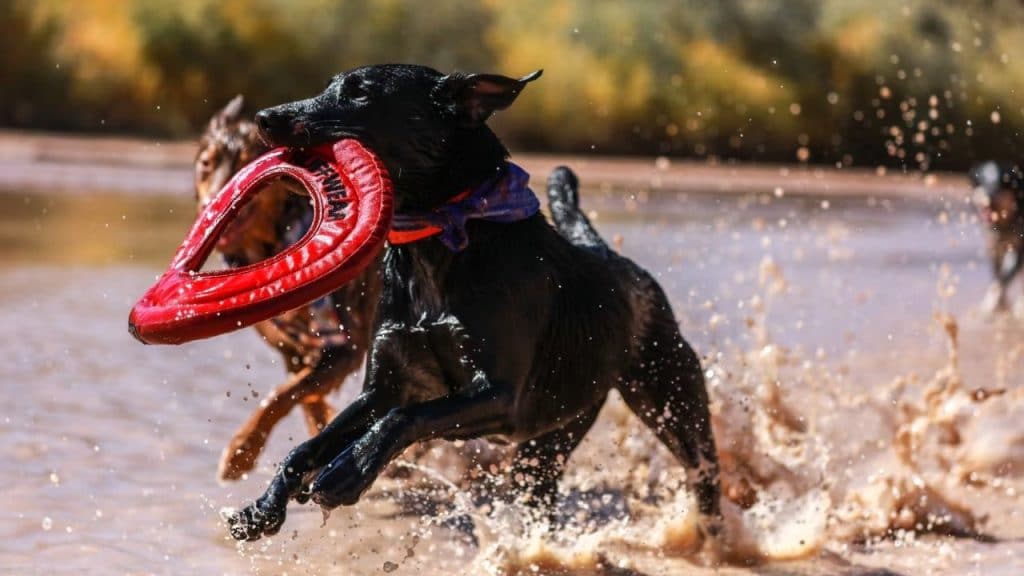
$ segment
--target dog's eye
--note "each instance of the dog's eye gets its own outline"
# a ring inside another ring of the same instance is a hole
[[[208,173],[212,168],[213,162],[211,156],[204,152],[198,158],[196,164],[197,170],[202,173]]]
[[[352,100],[358,100],[368,98],[368,92],[364,83],[361,79],[349,76],[343,81],[342,86],[341,95],[345,98]]]

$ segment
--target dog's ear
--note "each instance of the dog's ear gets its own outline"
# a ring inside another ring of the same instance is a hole
[[[240,119],[243,110],[245,106],[245,101],[243,95],[239,94],[232,99],[219,111],[212,117],[210,122],[211,126],[223,126]]]
[[[538,70],[519,79],[515,79],[495,74],[470,74],[452,73],[440,79],[434,94],[444,105],[453,108],[455,113],[464,125],[471,126],[482,124],[496,111],[505,109],[511,105],[529,82],[534,81],[542,75],[543,70]]]

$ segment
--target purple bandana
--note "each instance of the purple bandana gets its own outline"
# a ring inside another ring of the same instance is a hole
[[[395,213],[392,222],[392,234],[388,239],[394,244],[404,243],[439,234],[439,238],[451,251],[458,252],[464,250],[468,244],[468,237],[465,228],[467,219],[478,219],[507,223],[525,219],[537,213],[540,207],[539,201],[528,186],[529,174],[515,164],[507,162],[502,174],[470,191],[461,198],[426,212],[415,212]],[[433,229],[434,233],[407,239],[413,236],[401,234]]]

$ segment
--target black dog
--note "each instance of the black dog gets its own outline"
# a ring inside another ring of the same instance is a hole
[[[251,541],[280,530],[289,500],[312,501],[327,509],[355,503],[389,462],[411,444],[434,438],[461,439],[482,437],[518,443],[514,471],[534,503],[551,504],[564,463],[590,427],[611,388],[617,388],[627,403],[689,470],[689,484],[696,492],[704,530],[714,534],[720,521],[718,465],[700,359],[682,337],[665,294],[649,274],[608,247],[578,209],[575,177],[565,168],[553,173],[548,192],[557,232],[539,213],[511,224],[476,220],[467,223],[468,248],[454,252],[436,238],[386,247],[382,267],[384,286],[362,394],[318,435],[295,448],[283,462],[264,495],[228,519],[234,538]],[[355,136],[380,154],[394,180],[396,212],[430,209],[506,170],[507,151],[485,122],[493,112],[508,107],[539,72],[518,80],[496,75],[446,75],[421,66],[389,65],[360,68],[335,77],[322,95],[264,110],[255,117],[260,130],[273,145],[302,147]]]
[[[1024,176],[1018,166],[1003,166],[990,161],[975,165],[968,174],[976,192],[972,198],[980,213],[983,223],[990,233],[989,254],[994,281],[982,303],[982,310],[988,313],[1007,309],[1007,289],[1024,264]],[[1024,312],[1024,303],[1018,303],[1014,310],[1019,314]]]

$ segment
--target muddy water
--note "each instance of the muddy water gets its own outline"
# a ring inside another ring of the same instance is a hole
[[[199,574],[481,574],[494,573],[647,574],[711,573],[734,574],[952,574],[1024,574],[1024,525],[1020,494],[1024,485],[1024,383],[1021,378],[1021,324],[1011,319],[987,319],[974,311],[988,282],[977,227],[958,200],[926,202],[877,198],[639,195],[592,190],[584,200],[603,233],[657,275],[671,297],[685,333],[705,359],[728,490],[743,506],[727,505],[728,536],[716,546],[701,545],[694,532],[692,503],[680,485],[683,472],[614,396],[569,466],[562,512],[565,528],[552,532],[514,505],[474,503],[449,483],[459,479],[465,453],[487,447],[444,445],[373,488],[361,504],[323,517],[316,509],[294,505],[282,534],[255,544],[238,545],[226,538],[220,508],[242,504],[261,493],[276,460],[305,435],[298,416],[289,417],[276,431],[258,470],[243,482],[219,486],[213,477],[222,445],[269,388],[281,381],[283,369],[254,333],[245,332],[182,347],[143,347],[129,338],[124,322],[131,303],[162,268],[191,218],[185,199],[0,194],[0,335],[4,342],[0,402],[0,573]],[[352,381],[334,401],[342,405],[355,391]],[[991,536],[995,543],[944,534]]]

